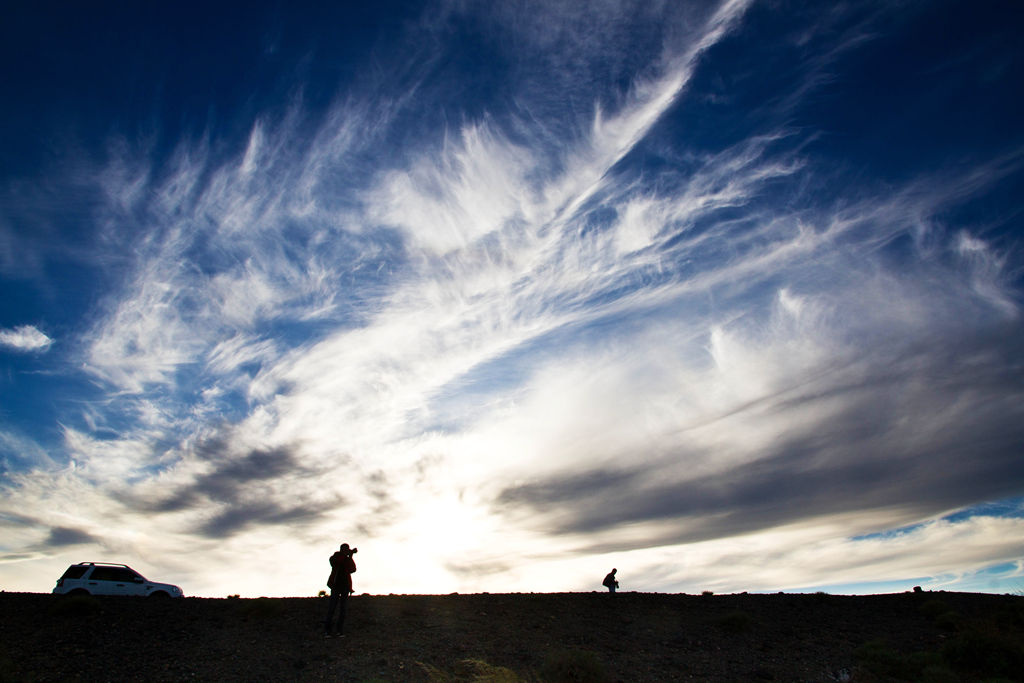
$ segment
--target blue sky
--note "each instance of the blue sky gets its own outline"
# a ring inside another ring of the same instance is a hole
[[[626,591],[904,590],[913,586],[1005,592],[1024,586],[1024,377],[1022,203],[1024,192],[1024,55],[1018,47],[1024,11],[1017,2],[481,2],[422,2],[68,7],[42,4],[14,8],[4,20],[0,175],[0,588],[46,592],[68,562],[120,560],[196,595],[312,595],[323,587],[327,555],[343,540],[361,548],[358,592],[591,591],[613,565]]]

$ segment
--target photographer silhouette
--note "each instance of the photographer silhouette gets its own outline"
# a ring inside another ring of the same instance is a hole
[[[331,589],[327,615],[324,626],[325,637],[343,637],[343,630],[346,613],[346,605],[349,594],[353,591],[351,574],[357,571],[353,556],[359,549],[350,547],[344,542],[330,558],[331,572],[326,585]],[[333,618],[337,609],[338,613],[337,625],[332,629]]]

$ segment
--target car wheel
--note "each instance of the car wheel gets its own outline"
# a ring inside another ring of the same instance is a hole
[[[164,591],[155,591],[150,593],[148,597],[155,598],[165,599],[171,597],[168,593]]]

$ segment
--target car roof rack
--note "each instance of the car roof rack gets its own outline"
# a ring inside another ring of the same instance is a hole
[[[78,565],[84,565],[97,566],[95,565],[104,566],[115,566],[119,567],[130,568],[129,566],[125,564],[104,562],[79,562]]]

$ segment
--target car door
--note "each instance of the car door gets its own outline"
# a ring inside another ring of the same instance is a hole
[[[98,595],[126,595],[126,587],[123,578],[116,567],[96,566],[88,577],[85,588],[91,593]]]
[[[132,569],[125,567],[123,568],[115,568],[114,574],[115,578],[115,585],[121,595],[145,595],[145,579]]]
[[[93,571],[89,578],[87,589],[96,594],[109,595],[135,595],[144,594],[142,579],[137,573],[127,567],[111,567],[97,566]]]

